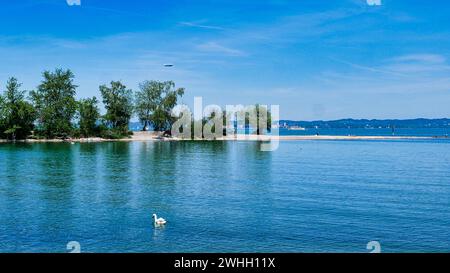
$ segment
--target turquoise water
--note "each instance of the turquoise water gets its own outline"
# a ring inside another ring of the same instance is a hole
[[[260,152],[258,143],[248,142],[151,142],[76,144],[0,144],[0,252],[67,252],[66,245],[69,241],[79,241],[82,252],[367,252],[366,245],[369,241],[378,240],[384,252],[450,252],[450,141],[429,141],[315,141],[281,142],[279,150],[272,152]],[[153,228],[151,220],[152,212],[170,221],[165,228]]]
[[[347,135],[356,136],[409,136],[432,137],[450,137],[450,128],[396,128],[393,133],[393,130],[389,128],[376,128],[372,129],[364,128],[353,128],[349,129],[343,128],[335,128],[329,129],[325,128],[313,129],[309,128],[303,131],[299,130],[290,130],[282,128],[278,131],[280,135],[314,135],[318,134],[321,135],[344,136],[349,136]]]

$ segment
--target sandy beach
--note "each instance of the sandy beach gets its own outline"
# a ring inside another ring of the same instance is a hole
[[[313,135],[303,136],[278,136],[256,135],[251,135],[237,134],[239,135],[225,136],[226,137],[216,139],[216,141],[288,141],[311,140],[420,140],[443,139],[449,139],[446,137],[428,137],[406,136],[336,136],[328,135],[317,136]],[[57,143],[70,142],[79,143],[102,142],[110,142],[119,141],[123,142],[142,141],[189,141],[192,139],[184,139],[173,137],[170,138],[166,137],[161,137],[161,134],[156,132],[135,132],[130,138],[118,139],[105,139],[96,137],[90,138],[69,139],[65,140],[57,139],[30,139],[17,141],[15,142],[38,143]],[[0,143],[6,143],[11,141],[5,140],[0,140]]]

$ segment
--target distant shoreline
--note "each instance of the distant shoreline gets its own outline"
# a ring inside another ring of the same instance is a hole
[[[433,137],[429,136],[345,136],[323,135],[315,136],[317,135],[290,135],[280,136],[258,135],[250,135],[238,134],[216,139],[216,141],[283,141],[306,140],[436,140],[449,139],[449,137],[441,136],[437,136]],[[156,132],[135,132],[130,138],[116,139],[105,139],[96,137],[88,138],[68,139],[64,140],[60,139],[35,139],[19,140],[15,143],[88,143],[111,142],[132,142],[155,141],[189,141],[193,139],[182,139],[178,138],[160,137]],[[0,143],[13,143],[13,141],[5,140],[0,140]]]

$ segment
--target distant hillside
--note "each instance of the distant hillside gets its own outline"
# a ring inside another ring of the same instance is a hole
[[[316,121],[303,121],[281,120],[279,121],[280,126],[286,125],[287,127],[298,126],[305,128],[327,128],[331,129],[346,128],[393,128],[391,127],[400,128],[450,128],[450,119],[424,119],[397,120],[380,120],[372,119],[374,120],[362,119],[346,119],[327,121],[320,120]],[[142,130],[142,125],[138,122],[130,122],[129,126],[130,130],[137,131]]]
[[[426,119],[418,118],[420,119],[396,120],[380,120],[372,119],[374,120],[362,119],[346,119],[327,121],[303,121],[281,120],[279,121],[280,126],[299,126],[305,128],[334,128],[332,129],[341,128],[393,128],[391,127],[400,128],[450,128],[450,119],[445,118],[443,119]]]

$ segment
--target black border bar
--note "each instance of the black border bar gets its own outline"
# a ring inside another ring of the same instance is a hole
[[[450,254],[283,254],[279,253],[269,254],[236,254],[202,253],[194,254],[190,253],[154,254],[84,254],[0,254],[0,264],[17,270],[32,265],[37,268],[48,269],[68,269],[83,272],[93,267],[104,270],[112,270],[136,268],[142,268],[142,272],[267,272],[285,272],[294,270],[298,272],[305,271],[312,269],[318,270],[333,269],[366,271],[368,269],[384,272],[394,263],[399,265],[403,269],[416,269],[424,265],[446,265],[450,259]],[[208,261],[205,268],[205,261]]]

